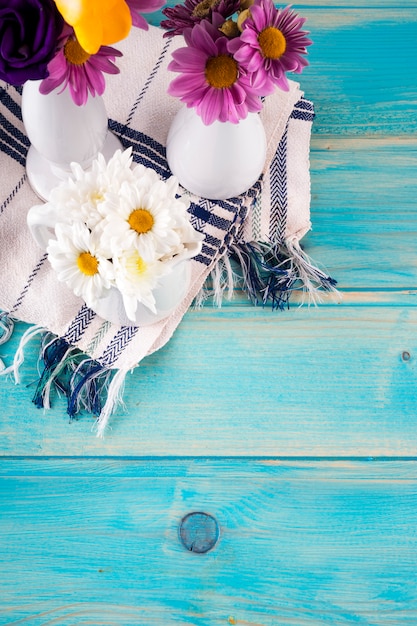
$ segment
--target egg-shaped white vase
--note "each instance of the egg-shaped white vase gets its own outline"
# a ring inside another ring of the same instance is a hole
[[[73,102],[69,89],[60,87],[48,94],[41,94],[39,88],[41,81],[28,81],[23,85],[22,100],[22,116],[26,132],[31,144],[27,155],[26,168],[29,183],[37,195],[44,200],[48,200],[50,192],[59,182],[71,175],[70,162],[77,162],[86,170],[100,151],[108,159],[122,144],[108,129],[108,118],[103,100],[101,96],[89,97],[85,105],[78,106]]]
[[[266,155],[266,137],[264,127],[259,114],[251,113],[238,123],[216,121],[209,125],[205,125],[195,109],[183,106],[178,112],[172,122],[168,133],[166,149],[168,165],[183,187],[194,194],[208,199],[223,200],[237,196],[248,190],[258,179],[264,167]]]

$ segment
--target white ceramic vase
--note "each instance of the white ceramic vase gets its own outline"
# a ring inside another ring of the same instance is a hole
[[[128,317],[123,303],[123,299],[119,290],[113,287],[101,298],[97,300],[91,308],[102,318],[116,324],[123,326],[147,326],[165,319],[174,311],[184,298],[190,286],[191,271],[190,266],[186,259],[192,257],[197,252],[193,249],[173,260],[171,267],[171,271],[161,277],[153,291],[156,311],[152,311],[142,303],[138,303],[134,321]]]
[[[217,121],[210,125],[205,125],[195,109],[184,106],[178,111],[170,127],[167,139],[167,159],[170,169],[184,188],[201,197],[218,200],[222,200],[240,195],[249,189],[258,179],[264,167],[266,154],[266,134],[259,114],[251,113],[237,124]]]
[[[85,105],[79,106],[74,103],[68,89],[59,88],[46,95],[39,93],[40,81],[29,81],[24,84],[22,96],[22,117],[31,146],[27,155],[26,168],[30,185],[40,198],[47,201],[51,190],[62,180],[71,175],[70,164],[74,162],[80,163],[83,168],[88,168],[101,151],[107,159],[121,146],[120,142],[108,129],[108,119],[103,99],[99,96],[89,97]]]

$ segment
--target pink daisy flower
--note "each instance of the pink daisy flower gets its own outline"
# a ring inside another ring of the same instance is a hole
[[[136,27],[140,28],[144,30],[148,30],[149,26],[147,20],[140,14],[145,13],[151,13],[156,11],[160,9],[165,4],[165,0],[126,0],[126,4],[127,4],[130,10],[132,18],[132,25]]]
[[[122,56],[121,52],[109,46],[102,46],[96,54],[90,55],[81,47],[75,36],[72,28],[66,25],[58,41],[58,50],[55,56],[48,65],[48,77],[41,82],[40,89],[41,94],[47,94],[62,85],[62,91],[68,86],[73,101],[79,106],[86,103],[89,95],[102,95],[105,89],[105,81],[103,73],[116,74],[120,71],[113,63],[116,57]]]
[[[300,30],[306,19],[299,16],[288,6],[283,9],[277,9],[270,0],[255,0],[255,4],[250,7],[247,19],[243,22],[241,35],[230,42],[229,49],[233,54],[235,59],[244,66],[249,73],[253,75],[253,81],[257,88],[262,88],[265,95],[273,91],[275,85],[286,91],[290,88],[285,73],[289,71],[299,73],[308,63],[304,57],[307,53],[306,47],[313,42],[307,38],[308,32]]]
[[[161,21],[160,26],[168,31],[164,36],[167,37],[183,34],[184,30],[197,24],[206,19],[210,20],[213,13],[218,13],[225,19],[231,16],[237,11],[240,6],[240,0],[185,0],[185,2],[172,7],[165,8],[162,12],[168,19]]]
[[[167,68],[181,74],[170,83],[168,93],[186,103],[189,108],[194,107],[206,126],[217,120],[222,122],[229,121],[236,123],[247,117],[248,112],[257,112],[261,110],[262,104],[258,93],[253,87],[247,74],[229,52],[227,47],[229,40],[219,32],[215,24],[204,21],[192,28],[184,30],[184,36],[187,46],[173,52],[173,59]]]

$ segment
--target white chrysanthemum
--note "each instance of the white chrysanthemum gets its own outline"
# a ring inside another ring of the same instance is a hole
[[[65,283],[75,294],[83,299],[89,307],[93,307],[98,298],[102,296],[107,289],[111,288],[114,276],[113,265],[101,253],[99,243],[82,222],[76,222],[72,224],[58,223],[55,227],[56,239],[50,240],[47,250],[50,263],[56,272],[59,280]]]
[[[62,214],[63,221],[69,222],[81,220],[85,222],[90,229],[95,228],[101,221],[100,205],[108,196],[116,197],[122,184],[126,182],[132,182],[134,178],[131,168],[132,158],[131,147],[122,153],[119,149],[107,163],[101,153],[93,162],[90,169],[84,171],[78,163],[71,163],[72,178],[69,178],[52,190],[48,203],[54,205]]]
[[[122,295],[123,301],[127,316],[134,322],[138,303],[141,303],[147,307],[154,313],[156,313],[155,300],[153,293],[153,289],[158,285],[159,278],[165,274],[171,271],[170,267],[157,260],[147,261],[141,256],[136,249],[131,249],[126,251],[120,256],[114,259],[115,279],[116,286]]]

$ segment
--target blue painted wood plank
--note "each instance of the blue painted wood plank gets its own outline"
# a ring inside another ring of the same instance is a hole
[[[155,625],[165,624],[273,626],[277,624],[304,626],[362,624],[379,626],[416,624],[417,616],[416,462],[394,462],[280,463],[275,461],[161,462],[155,467],[146,462],[89,461],[80,468],[76,460],[0,463],[0,573],[0,625],[22,623],[34,626],[56,623],[65,625],[96,623]],[[178,539],[178,527],[183,516],[192,511],[207,511],[219,522],[220,538],[213,550],[201,555],[187,551]]]
[[[104,440],[98,440],[91,431],[93,420],[89,415],[69,425],[63,401],[56,397],[52,411],[40,411],[30,406],[34,382],[37,378],[35,346],[28,350],[21,387],[15,388],[7,381],[1,379],[2,401],[0,432],[3,454],[177,456],[244,456],[255,455],[300,456],[415,455],[417,451],[417,432],[413,429],[417,383],[417,307],[362,307],[299,309],[277,314],[260,308],[229,306],[219,311],[210,307],[188,313],[174,336],[164,349],[147,358],[127,379],[125,394],[126,410],[119,409],[111,422],[112,429]]]

